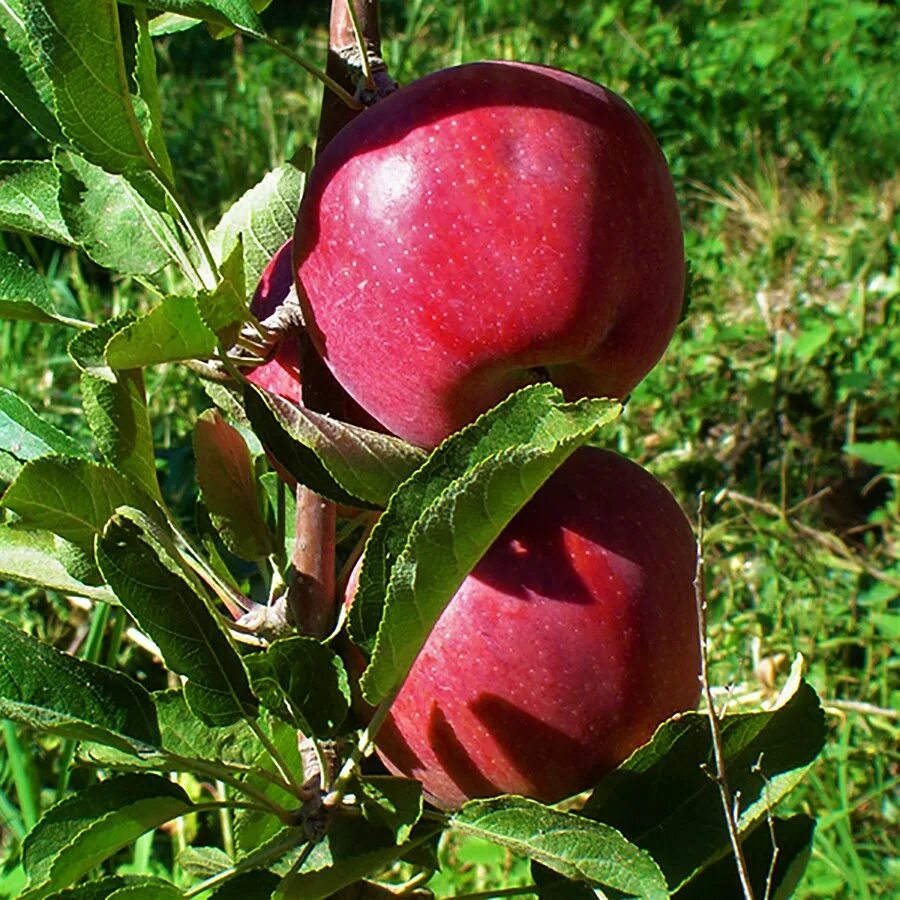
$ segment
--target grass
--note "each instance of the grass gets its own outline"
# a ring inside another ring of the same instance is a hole
[[[900,271],[897,266],[898,136],[896,17],[887,3],[813,0],[780,4],[712,2],[559,3],[534,0],[526,8],[512,0],[469,0],[454,4],[383,0],[385,55],[401,82],[442,66],[479,58],[518,58],[558,65],[606,83],[623,93],[654,127],[671,162],[684,211],[693,277],[692,305],[665,358],[635,393],[614,439],[620,449],[658,473],[692,512],[701,489],[707,494],[708,566],[713,676],[731,707],[771,695],[796,652],[802,653],[829,713],[828,749],[790,804],[819,816],[814,853],[796,897],[888,897],[900,893],[900,861],[896,840],[900,823],[900,686],[896,648],[900,628],[900,507],[897,435],[900,389]],[[311,142],[321,89],[295,66],[255,43],[233,39],[215,43],[199,28],[160,41],[160,63],[171,152],[191,203],[207,223],[272,166]],[[55,420],[78,432],[77,384],[64,360],[64,336],[34,325],[0,325],[0,384],[14,385]],[[97,320],[148,301],[138,284],[114,281],[71,252],[4,239],[40,262],[63,309]],[[189,485],[191,410],[206,406],[191,379],[178,369],[162,369],[150,391],[159,447],[173,493]],[[432,884],[439,897],[527,882],[527,866],[495,848],[466,840],[441,848],[442,871]],[[46,767],[18,773],[0,759],[0,815],[9,822],[5,846],[11,848],[33,801],[52,799],[57,777]],[[319,61],[326,38],[318,10],[278,2],[265,15],[282,39]],[[82,626],[58,599],[16,589],[5,593],[20,615],[52,637]],[[27,157],[42,153],[3,109],[10,156]],[[7,759],[26,736],[6,729]],[[12,805],[18,787],[27,795],[18,815]]]

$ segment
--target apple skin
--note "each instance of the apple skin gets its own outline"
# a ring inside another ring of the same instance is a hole
[[[271,349],[265,361],[247,373],[247,379],[262,388],[296,403],[301,402],[300,359],[299,337],[294,333],[289,333],[280,338]],[[288,296],[293,285],[292,239],[288,239],[276,252],[265,268],[250,303],[250,311],[257,319],[262,320],[272,315]]]
[[[301,377],[301,357],[300,338],[297,331],[288,332],[280,337],[269,351],[265,360],[245,374],[247,379],[261,388],[298,404],[302,404]],[[288,296],[293,286],[294,271],[293,264],[293,239],[289,239],[275,253],[263,272],[250,303],[250,312],[260,321],[272,315]],[[335,386],[334,397],[340,408],[331,412],[352,424],[372,430],[383,431],[382,426],[376,421],[339,387]]]
[[[657,362],[671,339],[683,307],[685,262],[679,209],[667,163],[651,131],[626,102],[604,87],[564,71],[522,63],[481,61],[435,72],[387,96],[343,128],[324,150],[312,172],[294,232],[298,290],[314,344],[342,386],[386,429],[418,445],[431,447],[521,386],[549,378],[572,400],[582,396],[625,397]]]
[[[512,792],[552,803],[589,788],[649,738],[660,723],[677,712],[696,708],[699,697],[700,650],[694,589],[696,550],[691,526],[671,493],[645,469],[613,452],[583,447],[558,469],[504,531],[460,587],[431,632],[375,739],[378,754],[390,772],[421,779],[427,797],[440,808],[454,809],[468,799]],[[351,669],[362,665],[359,657],[350,656]],[[355,574],[348,588],[348,598],[355,589]]]

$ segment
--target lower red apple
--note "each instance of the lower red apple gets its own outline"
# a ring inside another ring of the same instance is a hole
[[[670,341],[683,306],[685,262],[678,204],[666,161],[651,131],[629,105],[610,90],[576,75],[547,67],[511,62],[478,62],[434,72],[384,98],[346,125],[325,148],[312,172],[296,223],[295,248],[299,297],[315,346],[345,390],[389,431],[421,446],[432,446],[523,385],[546,379],[554,383],[571,399],[587,396],[625,397],[655,364]]]
[[[644,468],[612,452],[583,447],[566,462],[519,513],[464,582],[433,629],[376,738],[377,753],[391,772],[421,779],[427,796],[439,807],[455,808],[467,799],[513,792],[551,803],[590,787],[650,737],[658,724],[675,713],[695,708],[699,698],[700,653],[694,588],[696,551],[691,526],[670,492]]]

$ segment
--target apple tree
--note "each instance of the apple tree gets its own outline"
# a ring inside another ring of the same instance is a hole
[[[74,656],[5,621],[0,622],[0,717],[54,737],[62,785],[74,766],[94,773],[48,808],[34,810],[21,849],[21,898],[425,896],[446,836],[475,835],[530,860],[533,883],[518,892],[554,896],[717,897],[788,896],[805,866],[815,821],[775,812],[824,746],[823,713],[797,662],[782,695],[766,709],[719,715],[705,671],[702,514],[696,529],[660,481],[602,445],[630,390],[662,355],[683,308],[685,273],[679,215],[665,160],[650,131],[621,97],[576,75],[526,64],[488,63],[445,70],[398,89],[380,57],[377,1],[333,0],[329,61],[323,72],[267,33],[252,0],[8,0],[0,5],[0,91],[47,146],[44,158],[0,162],[0,230],[70,247],[155,298],[139,312],[91,322],[61,314],[42,274],[22,253],[0,249],[0,316],[70,331],[68,350],[92,444],[78,442],[7,387],[0,390],[0,578],[78,599],[102,636],[111,611],[168,675],[156,689],[91,654]],[[208,229],[185,199],[163,128],[153,38],[190,27],[261,42],[326,82],[316,154],[282,160]],[[196,412],[192,439],[200,514],[186,522],[158,480],[146,372],[180,365],[203,385],[209,406]],[[114,864],[118,851],[186,816],[199,823],[165,877],[125,873]]]

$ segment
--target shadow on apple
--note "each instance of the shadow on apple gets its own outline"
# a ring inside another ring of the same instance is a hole
[[[452,809],[471,797],[516,792],[551,803],[590,787],[652,735],[658,724],[676,712],[695,708],[699,697],[699,640],[694,592],[695,542],[689,523],[669,491],[647,471],[613,452],[584,447],[563,464],[514,519],[460,587],[432,630],[375,741],[378,753],[390,771],[421,779],[428,797],[438,806]]]

